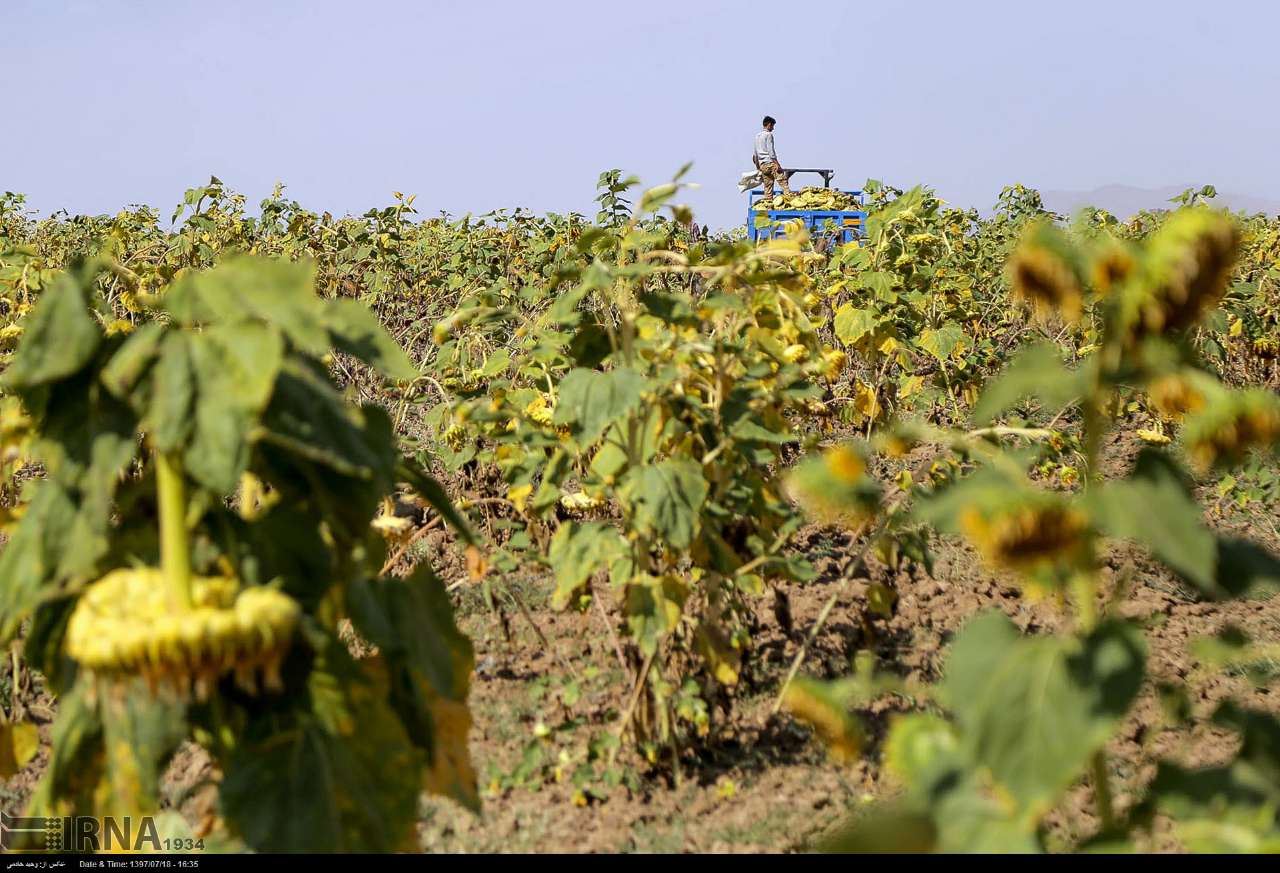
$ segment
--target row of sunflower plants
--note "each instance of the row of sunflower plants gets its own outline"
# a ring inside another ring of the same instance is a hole
[[[1103,586],[1100,556],[1109,541],[1132,541],[1210,599],[1270,596],[1280,587],[1280,560],[1253,542],[1217,535],[1207,528],[1193,492],[1194,479],[1280,449],[1280,399],[1273,391],[1224,385],[1200,352],[1199,333],[1231,286],[1242,235],[1239,223],[1221,213],[1198,205],[1173,212],[1140,244],[1128,243],[1118,259],[1112,237],[1069,235],[1047,223],[1030,227],[1007,267],[1013,294],[1068,324],[1094,311],[1099,323],[1098,350],[1079,362],[1056,346],[1033,346],[1023,351],[983,393],[972,414],[975,430],[944,430],[921,424],[900,426],[878,446],[919,440],[960,458],[967,473],[938,486],[917,487],[911,515],[939,531],[965,537],[994,570],[1018,578],[1027,596],[1053,599],[1070,613],[1069,630],[1026,637],[1003,613],[985,613],[968,622],[951,646],[940,683],[924,691],[912,689],[918,710],[893,719],[881,755],[901,788],[899,796],[858,812],[826,844],[841,851],[958,851],[1129,850],[1148,837],[1157,816],[1172,821],[1178,842],[1190,850],[1275,852],[1280,843],[1280,722],[1274,714],[1223,701],[1210,718],[1216,727],[1239,735],[1239,749],[1229,761],[1200,769],[1160,760],[1151,779],[1120,796],[1106,747],[1151,681],[1142,628],[1121,616],[1125,586]],[[859,676],[833,683],[797,682],[788,692],[791,709],[817,726],[840,755],[857,753],[864,735],[852,709],[883,692],[903,690],[863,669]],[[1030,401],[1053,421],[1069,408],[1079,410],[1086,474],[1075,488],[1045,487],[1028,476],[1029,443],[1051,438],[1050,427],[998,423]],[[1101,475],[1101,445],[1116,422],[1117,397],[1141,396],[1177,421],[1178,440],[1144,449],[1126,475],[1109,481]],[[862,450],[844,447],[804,463],[795,474],[811,490],[815,481],[828,502],[867,514],[865,465],[842,461]],[[1096,826],[1088,836],[1065,845],[1046,822],[1070,789],[1087,785]],[[1243,657],[1253,642],[1230,628],[1213,646]],[[1169,685],[1161,694],[1185,702],[1190,689]]]
[[[846,360],[843,353],[822,344],[805,307],[807,244],[798,238],[756,248],[740,242],[708,246],[683,234],[688,210],[672,204],[679,181],[643,192],[633,217],[581,233],[558,272],[554,290],[520,302],[490,290],[437,326],[438,351],[431,364],[451,396],[428,415],[437,436],[428,453],[453,470],[491,468],[500,472],[509,536],[494,565],[508,570],[530,560],[546,564],[554,577],[553,606],[584,609],[598,599],[608,603],[625,645],[625,671],[631,678],[616,731],[630,734],[652,762],[712,732],[714,710],[751,676],[753,601],[777,586],[812,576],[808,564],[785,550],[801,519],[775,477],[799,441],[793,423],[817,405]],[[636,183],[609,177],[602,181],[613,198]]]

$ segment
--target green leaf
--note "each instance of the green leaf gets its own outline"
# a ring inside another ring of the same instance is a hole
[[[349,406],[329,382],[311,367],[290,360],[282,370],[263,423],[263,429],[259,438],[346,476],[371,479],[376,472],[393,470],[400,459],[388,457],[365,433],[365,418],[360,410]]]
[[[968,336],[962,327],[954,322],[948,321],[936,329],[927,329],[923,331],[915,342],[916,346],[927,352],[941,364],[945,364],[965,348],[968,342]]]
[[[569,344],[568,353],[576,365],[583,368],[591,369],[599,366],[613,351],[609,335],[599,324],[588,323],[581,326]]]
[[[113,491],[119,475],[132,458],[136,444],[136,417],[130,408],[112,395],[87,371],[48,387],[45,411],[36,442],[36,452],[47,467],[51,477],[69,487],[87,490]]]
[[[340,298],[326,302],[323,312],[323,323],[328,332],[333,346],[360,359],[392,380],[408,381],[417,377],[418,372],[404,351],[390,336],[374,314],[363,304],[354,300]]]
[[[630,505],[636,529],[643,533],[657,536],[677,549],[689,548],[696,536],[702,507],[708,493],[708,485],[702,474],[702,466],[696,461],[684,458],[673,458],[629,472],[619,489],[619,496]]]
[[[235,488],[240,474],[247,466],[249,454],[249,433],[255,418],[238,396],[234,382],[228,378],[229,366],[221,347],[201,336],[192,336],[187,346],[196,389],[190,436],[184,455],[184,468],[197,482],[219,493],[228,493]]]
[[[98,695],[92,680],[82,674],[72,689],[59,697],[57,717],[52,727],[48,762],[40,782],[32,796],[28,814],[35,816],[60,816],[75,813],[84,814],[95,809],[94,797],[103,773],[102,725],[95,703]]]
[[[310,675],[310,711],[283,712],[267,709],[255,716],[227,763],[220,789],[221,807],[229,828],[255,850],[265,852],[397,852],[410,846],[422,782],[422,759],[386,700],[387,689],[377,686],[374,674],[364,673],[337,652],[337,641],[329,645]]]
[[[278,333],[266,325],[248,323],[239,325],[221,324],[207,328],[191,341],[197,345],[201,339],[210,345],[216,359],[223,368],[223,376],[227,385],[234,386],[230,393],[241,407],[253,415],[259,414],[269,401],[284,361],[285,353],[284,344]]]
[[[627,553],[627,543],[616,529],[604,522],[581,523],[570,521],[561,525],[552,539],[548,551],[548,559],[556,576],[556,588],[552,595],[551,601],[553,608],[562,609],[570,603],[573,597],[586,583],[592,574]]]
[[[22,623],[48,593],[45,589],[67,551],[74,551],[78,548],[68,540],[75,521],[77,508],[65,491],[53,481],[44,481],[38,485],[21,521],[0,553],[0,641],[7,642],[14,637]]]
[[[927,713],[914,713],[896,720],[885,744],[884,763],[888,770],[914,790],[930,793],[961,764],[959,741],[953,726],[941,716]]]
[[[850,346],[856,343],[863,337],[874,332],[878,325],[876,314],[872,310],[855,308],[851,304],[847,303],[840,306],[834,314],[833,329],[838,339],[846,346]]]
[[[899,804],[885,803],[858,815],[818,843],[817,850],[824,853],[845,854],[930,853],[938,850],[939,835],[932,819],[927,813],[906,808]]]
[[[455,627],[450,600],[442,584],[426,565],[421,565],[410,577],[363,580],[348,587],[348,604],[356,629],[379,648],[389,682],[389,701],[414,744],[425,752],[428,762],[427,787],[478,811],[479,799],[466,742],[471,719],[465,706],[474,659],[470,641]]]
[[[1013,623],[1001,613],[990,612],[973,619],[959,635],[951,651],[942,690],[959,724],[962,748],[969,759],[989,769],[996,781],[1005,786],[1029,814],[1037,817],[1048,811],[1067,787],[1081,775],[1093,754],[1107,742],[1139,691],[1144,672],[1145,648],[1139,630],[1115,620],[1101,625],[1086,638],[1022,637]]]
[[[1105,483],[1091,497],[1088,505],[1095,520],[1109,536],[1137,541],[1149,549],[1152,554],[1202,589],[1211,590],[1215,587],[1217,548],[1214,536],[1203,524],[1201,510],[1194,500],[1181,473],[1168,455],[1154,449],[1143,449],[1132,473],[1124,480]]]
[[[1085,367],[1071,372],[1062,362],[1059,348],[1048,343],[1028,347],[1017,354],[995,379],[988,384],[973,409],[972,418],[975,425],[986,425],[1028,397],[1037,397],[1047,408],[1056,410],[1082,396],[1088,374]]]
[[[86,280],[71,273],[62,273],[50,288],[43,292],[31,313],[24,322],[24,331],[17,350],[3,377],[3,384],[6,389],[21,392],[63,379],[81,370],[92,360],[102,340],[102,331],[90,312],[85,290]]]
[[[1272,714],[1245,710],[1227,702],[1216,711],[1212,720],[1219,726],[1235,730],[1243,740],[1238,755],[1225,765],[1192,770],[1165,762],[1160,764],[1150,791],[1157,809],[1175,820],[1177,836],[1193,852],[1229,852],[1274,853],[1280,850],[1280,722]]]
[[[426,564],[421,564],[409,577],[384,577],[352,582],[347,597],[352,619],[358,631],[390,658],[400,658],[427,679],[436,694],[455,700],[466,700],[473,658],[471,643],[455,626],[449,599],[443,585]]]
[[[336,734],[309,719],[263,742],[243,745],[229,762],[219,793],[228,824],[249,846],[259,851],[278,852],[396,851],[404,849],[411,829],[419,788],[415,758],[393,716],[383,708],[360,713],[360,736]]]
[[[150,407],[142,424],[148,430],[156,449],[163,452],[175,452],[182,448],[191,431],[194,396],[194,378],[191,367],[187,338],[180,332],[175,331],[166,335],[162,344],[152,380],[153,387]]]
[[[167,335],[166,326],[158,322],[149,322],[140,327],[128,337],[101,371],[100,376],[102,383],[119,399],[126,400],[154,363],[162,342]]]
[[[630,368],[620,368],[605,373],[579,368],[570,371],[560,384],[558,400],[553,418],[553,424],[571,426],[578,441],[584,444],[595,441],[610,424],[640,408],[645,379],[639,372]]]
[[[885,271],[867,271],[858,276],[858,287],[871,291],[879,300],[892,293],[895,277],[893,273]]]
[[[127,692],[102,695],[100,702],[100,716],[103,724],[106,771],[104,809],[118,816],[147,814],[158,810],[160,803],[158,791],[168,761],[186,735],[185,711],[181,704],[149,694],[144,682],[138,678]]]
[[[241,582],[247,585],[266,585],[279,582],[282,591],[295,599],[306,609],[314,609],[332,589],[334,570],[326,541],[329,530],[308,508],[294,501],[283,501],[268,508],[249,523],[237,524],[234,541],[226,544],[226,552],[242,557],[236,568]]]
[[[1234,597],[1266,597],[1280,589],[1280,560],[1258,544],[1244,540],[1232,538],[1219,538],[1217,542],[1216,579],[1216,588],[1210,592],[1217,595],[1224,593]]]
[[[640,649],[646,656],[654,654],[661,640],[678,626],[681,614],[689,593],[687,583],[672,574],[659,577],[643,574],[631,579],[626,588],[626,605],[627,621],[632,635]]]
[[[240,257],[224,261],[212,270],[195,273],[178,281],[165,297],[165,308],[183,325],[225,324],[229,325],[256,322],[282,332],[296,348],[318,357],[329,351],[331,335],[325,322],[326,308],[313,291],[313,269],[301,263],[262,258]]]
[[[639,299],[640,304],[652,315],[669,324],[684,325],[697,325],[697,318],[692,305],[692,298],[687,295],[651,291],[642,294]]]

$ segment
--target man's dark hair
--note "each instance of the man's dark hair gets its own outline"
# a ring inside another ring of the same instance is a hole
[[[773,117],[766,115],[763,120],[762,125],[767,126],[771,124],[776,124],[776,121]]]

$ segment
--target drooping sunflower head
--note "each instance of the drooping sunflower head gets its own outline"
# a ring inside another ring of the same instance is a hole
[[[163,573],[156,568],[116,569],[89,586],[77,603],[67,627],[66,652],[86,669],[106,678],[144,677],[153,690],[163,686],[185,697],[193,691],[199,699],[207,696],[218,679],[232,672],[243,689],[256,693],[259,674],[266,689],[277,690],[281,687],[280,666],[290,647],[301,609],[293,599],[274,589],[260,586],[242,589],[236,580],[219,577],[194,578],[191,608],[178,608],[171,600]]]
[[[1077,321],[1083,312],[1084,296],[1076,254],[1065,234],[1051,224],[1042,223],[1031,228],[1009,260],[1006,269],[1014,295],[1033,307],[1039,317],[1056,314],[1069,321]]]
[[[1138,262],[1130,248],[1118,240],[1112,240],[1098,246],[1090,262],[1090,277],[1093,287],[1100,297],[1105,297],[1122,284],[1133,274]]]
[[[970,507],[961,512],[959,519],[961,529],[992,566],[1024,573],[1033,573],[1053,565],[1079,565],[1090,553],[1090,528],[1088,516],[1082,511],[1053,496],[1045,495],[1037,498],[1027,498],[1009,505],[996,507]]]
[[[1275,451],[1280,448],[1280,398],[1267,389],[1252,389],[1247,391],[1226,392],[1195,415],[1188,418],[1182,432],[1182,441],[1194,465],[1201,471],[1232,466],[1240,462],[1251,451]]]
[[[1198,380],[1192,374],[1184,372],[1174,372],[1155,377],[1147,384],[1147,394],[1152,406],[1165,418],[1171,421],[1180,421],[1187,414],[1195,412],[1205,405],[1206,396],[1202,386],[1197,384]]]
[[[1196,324],[1203,315],[1219,302],[1226,291],[1240,243],[1239,228],[1229,216],[1206,209],[1185,209],[1174,213],[1147,244],[1139,271],[1125,287],[1120,309],[1121,327],[1133,339],[1186,330]]]
[[[881,491],[879,484],[867,473],[867,459],[861,447],[851,444],[842,444],[829,449],[819,457],[810,459],[797,466],[787,480],[787,489],[809,514],[820,522],[856,527],[876,513]]]

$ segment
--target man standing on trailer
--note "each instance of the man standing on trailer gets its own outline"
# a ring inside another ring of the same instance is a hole
[[[790,193],[788,180],[776,156],[773,133],[776,120],[770,116],[765,116],[763,120],[763,129],[755,135],[754,142],[753,160],[761,175],[765,201],[771,200],[773,193],[773,182],[777,180],[784,194]]]

